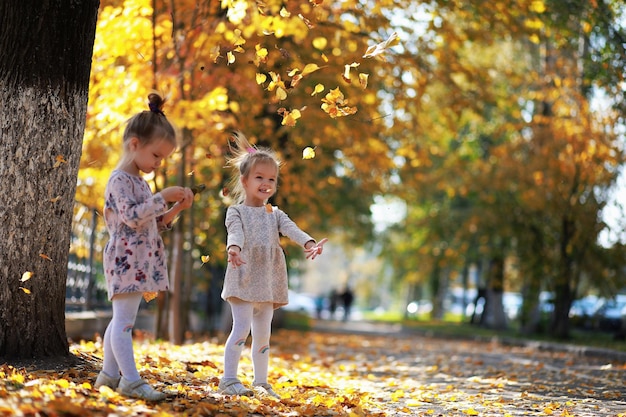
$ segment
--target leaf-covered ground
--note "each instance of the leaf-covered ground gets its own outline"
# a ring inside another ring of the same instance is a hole
[[[99,342],[85,342],[70,346],[77,362],[70,367],[65,363],[39,363],[26,366],[0,364],[0,415],[53,416],[155,415],[220,416],[513,416],[626,416],[626,363],[580,356],[569,353],[540,351],[529,347],[507,347],[494,343],[438,339],[413,335],[363,335],[281,330],[273,333],[270,381],[284,399],[232,397],[217,394],[217,384],[222,368],[223,344],[215,340],[198,341],[179,346],[136,336],[136,356],[142,376],[156,387],[171,394],[165,402],[153,403],[127,399],[104,387],[98,391],[91,388],[101,365],[102,350]],[[247,349],[243,355],[240,370],[245,382],[251,382],[252,368]]]

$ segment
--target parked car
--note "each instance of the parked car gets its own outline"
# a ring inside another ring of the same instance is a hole
[[[594,322],[597,329],[605,331],[617,331],[621,329],[623,320],[626,315],[626,294],[619,294],[614,297],[604,300],[597,309],[594,314]]]
[[[289,303],[281,308],[287,311],[301,312],[311,317],[316,317],[316,305],[315,298],[310,295],[296,292],[289,289],[288,295],[289,299]]]
[[[597,310],[599,305],[603,301],[594,295],[590,295],[574,300],[570,308],[569,315],[570,322],[573,326],[584,329],[591,329],[593,326],[593,317]]]

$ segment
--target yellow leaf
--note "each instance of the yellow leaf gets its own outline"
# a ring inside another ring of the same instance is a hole
[[[324,91],[325,88],[323,84],[319,84],[319,82],[315,87],[313,93],[310,95],[313,96]]]
[[[238,46],[242,45],[246,43],[246,41],[242,36],[242,31],[239,29],[235,29],[234,34],[234,36],[233,45]]]
[[[30,279],[31,279],[34,274],[33,272],[27,271],[28,272],[24,272],[21,278],[21,282],[24,282]]]
[[[281,101],[286,99],[287,97],[287,93],[285,89],[281,87],[277,87],[276,92],[276,97]]]
[[[302,158],[306,160],[315,158],[315,152],[314,148],[310,147],[306,147],[303,151],[303,155]]]
[[[144,300],[147,302],[149,302],[154,299],[158,296],[158,292],[144,292],[143,295]]]
[[[24,293],[28,294],[31,294],[31,291],[28,289],[23,287],[19,287],[19,289],[21,289]]]
[[[45,254],[41,253],[43,254],[38,255],[42,258],[49,261],[52,261],[50,257]]]
[[[262,84],[267,80],[267,76],[266,75],[261,73],[257,73],[256,76],[256,81],[258,85]]]
[[[256,45],[256,54],[261,60],[265,61],[267,58],[268,54],[268,50],[266,48],[259,46],[261,45]]]
[[[323,61],[327,63],[329,61],[326,55],[324,54],[321,55]]]
[[[235,62],[235,57],[234,55],[230,50],[227,54],[227,58],[228,64],[231,64]]]
[[[397,402],[399,399],[404,398],[405,394],[405,392],[404,391],[400,389],[401,390],[397,390],[391,394],[391,401],[393,402]]]
[[[368,80],[369,74],[361,73],[359,73],[359,80],[360,86],[365,90],[368,84]]]
[[[203,264],[207,263],[210,259],[210,256],[208,255],[202,255],[201,258],[202,264]]]
[[[320,67],[316,64],[307,64],[302,71],[302,75],[303,77],[307,75],[320,69]]]
[[[465,415],[479,415],[478,411],[475,410],[471,408],[463,411]]]
[[[55,203],[62,197],[60,196],[56,196],[58,197],[55,197],[51,199],[50,198],[50,202]]]
[[[301,112],[297,109],[295,109],[291,112],[285,111],[283,119],[281,124],[283,125],[290,126],[295,126],[296,122],[296,120],[300,118],[301,116]]]

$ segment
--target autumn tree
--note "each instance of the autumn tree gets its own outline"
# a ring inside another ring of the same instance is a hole
[[[382,7],[393,6],[383,1],[374,14],[365,9],[314,1],[296,3],[235,1],[201,3],[183,0],[160,4],[139,0],[103,2],[94,54],[90,107],[77,198],[99,210],[106,178],[118,155],[121,131],[125,118],[142,108],[148,91],[155,88],[167,95],[166,115],[182,130],[181,147],[162,172],[152,178],[156,189],[171,181],[183,185],[203,182],[208,188],[197,200],[191,215],[181,218],[181,229],[174,234],[172,272],[174,280],[196,274],[199,281],[186,281],[182,290],[188,293],[203,280],[222,279],[205,266],[201,269],[200,255],[211,253],[211,265],[225,264],[223,213],[229,201],[227,184],[230,173],[222,169],[232,130],[242,130],[255,144],[275,148],[284,162],[277,196],[271,201],[287,211],[305,229],[315,233],[337,230],[353,242],[363,242],[371,236],[370,205],[375,194],[383,188],[392,163],[385,132],[396,116],[382,113],[377,94],[390,79],[375,76],[386,48],[372,49],[392,36],[390,21],[382,13]],[[307,148],[316,155],[310,159],[303,156]],[[287,248],[288,257],[300,253]],[[128,93],[121,97],[121,89]]]
[[[87,106],[89,75],[98,6],[98,0],[77,2],[55,1],[42,4],[34,1],[11,0],[0,3],[0,174],[4,184],[0,191],[4,202],[1,209],[0,270],[0,356],[7,358],[35,358],[68,355],[64,318],[65,289],[71,221]]]

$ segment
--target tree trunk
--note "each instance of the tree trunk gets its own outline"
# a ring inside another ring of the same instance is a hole
[[[3,0],[0,4],[0,175],[4,185],[0,190],[0,357],[11,359],[39,358],[68,355],[69,351],[65,330],[65,288],[75,190],[86,116],[90,70],[99,0],[67,1]],[[25,271],[33,274],[29,280],[21,280]]]
[[[574,261],[570,253],[570,248],[576,229],[575,223],[566,214],[562,220],[562,227],[560,247],[560,264],[555,291],[554,309],[552,314],[551,329],[551,334],[560,339],[569,339],[569,311],[573,300],[574,292],[572,289],[573,273],[573,266]]]
[[[504,257],[497,255],[490,260],[488,275],[488,286],[486,292],[486,297],[484,309],[481,319],[481,324],[489,328],[501,330],[506,329],[507,325],[506,316],[504,313],[503,302],[504,274]]]

